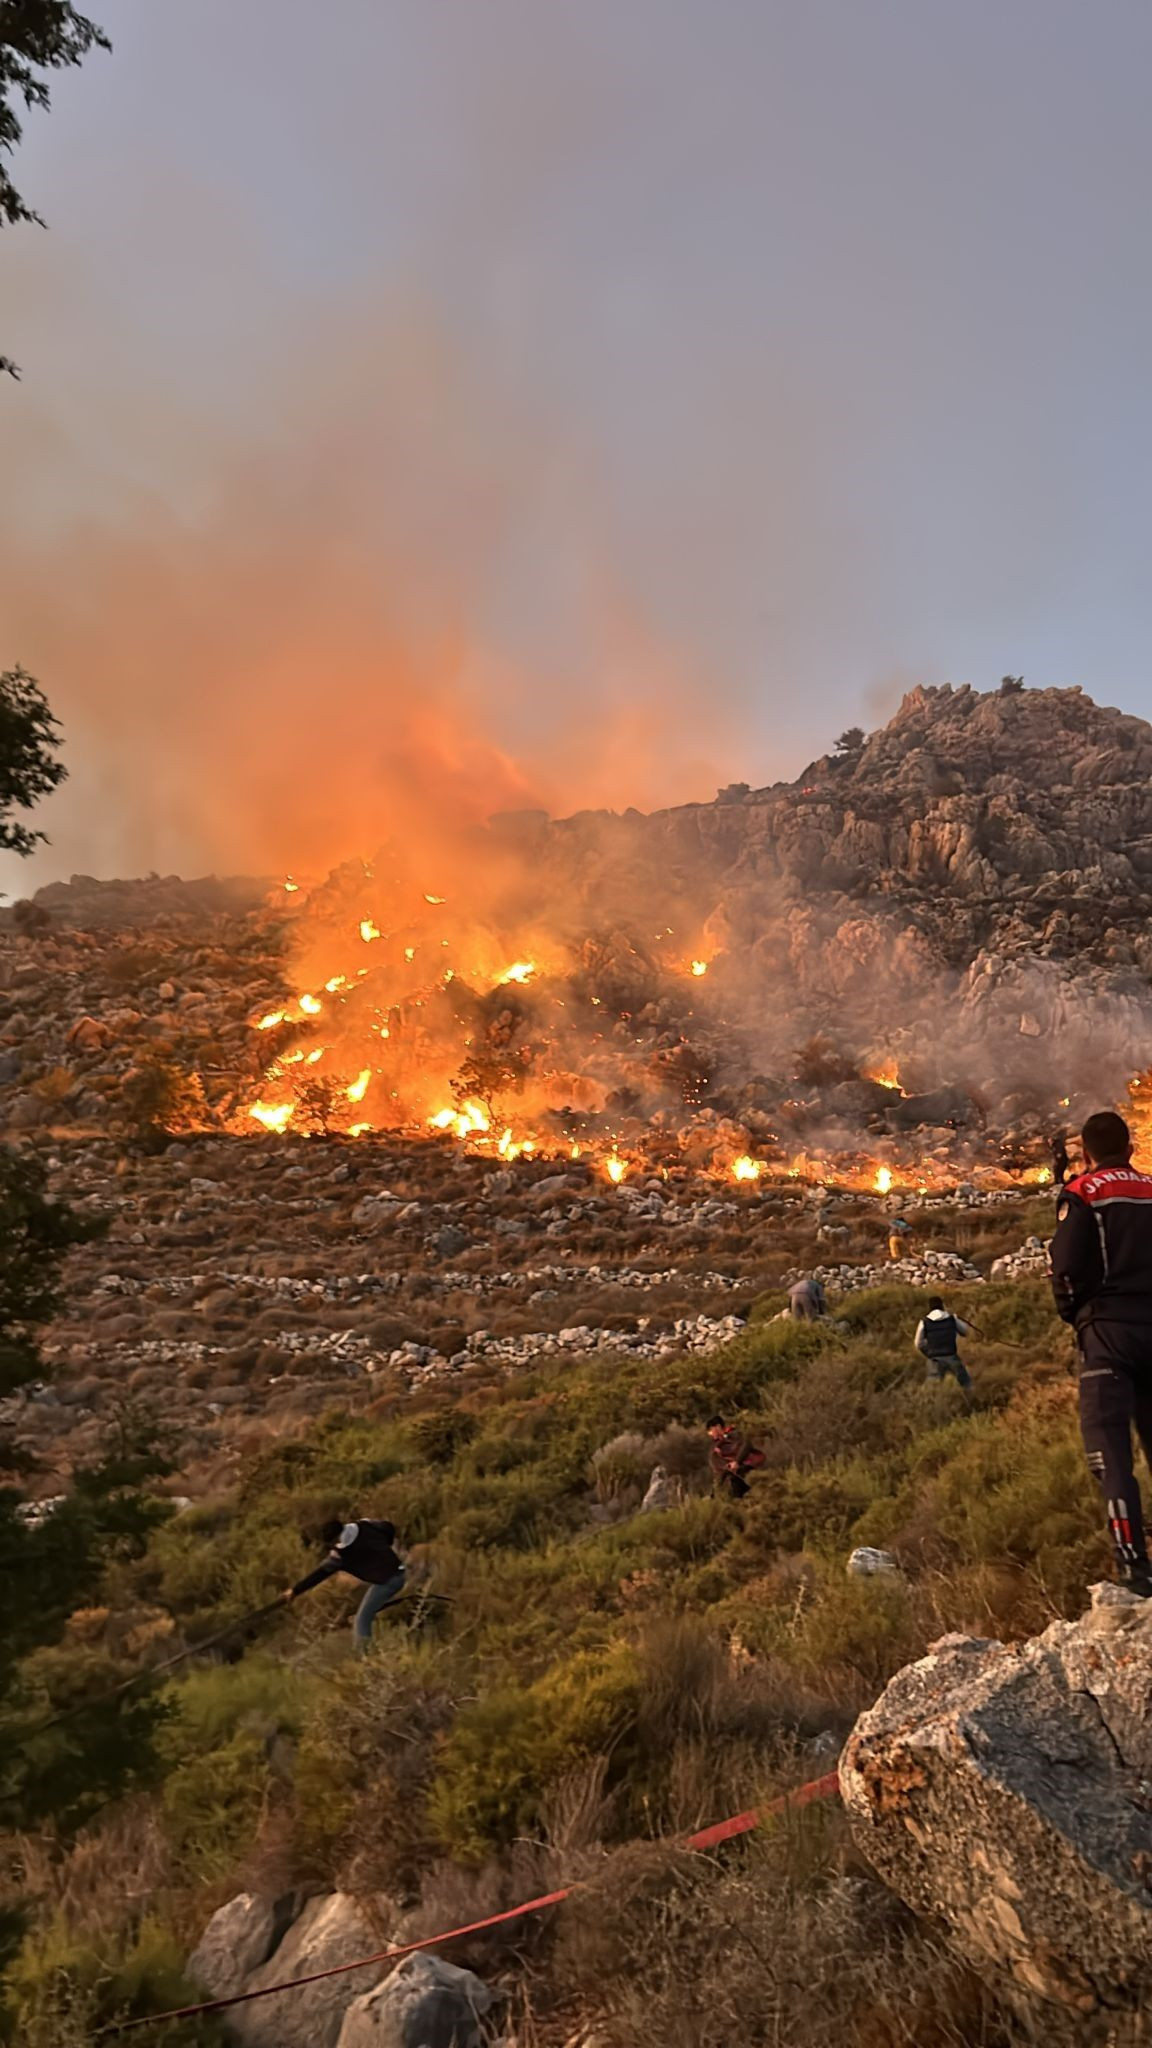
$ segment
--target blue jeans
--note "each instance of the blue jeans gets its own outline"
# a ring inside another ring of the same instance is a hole
[[[380,1611],[394,1602],[404,1590],[406,1575],[402,1566],[398,1573],[385,1583],[368,1586],[355,1615],[353,1627],[354,1640],[358,1652],[368,1648],[374,1621]]]

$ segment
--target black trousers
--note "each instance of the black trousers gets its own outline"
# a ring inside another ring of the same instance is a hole
[[[1134,1473],[1132,1432],[1134,1427],[1149,1463],[1152,1467],[1152,1327],[1113,1322],[1088,1324],[1078,1335],[1080,1354],[1079,1405],[1082,1436],[1089,1465],[1099,1481],[1106,1502],[1109,1528],[1121,1570],[1148,1562],[1140,1490]]]

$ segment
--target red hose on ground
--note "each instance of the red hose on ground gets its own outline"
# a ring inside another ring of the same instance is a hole
[[[167,2022],[210,2015],[246,2003],[357,1970],[398,1962],[406,1956],[549,1909],[569,1898],[581,1886],[571,1885],[472,1923],[354,1961],[266,1987],[110,2025],[100,2030],[97,2039]],[[839,1795],[838,1774],[834,1771],[774,1799],[762,1808],[750,1809],[690,1836],[681,1846],[692,1851],[705,1851],[749,1832],[769,1816]]]

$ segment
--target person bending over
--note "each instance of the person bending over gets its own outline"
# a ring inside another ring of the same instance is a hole
[[[375,1617],[404,1591],[406,1570],[394,1547],[396,1530],[389,1521],[363,1519],[344,1523],[336,1519],[325,1523],[320,1533],[330,1552],[319,1566],[281,1596],[288,1604],[337,1573],[348,1574],[367,1587],[354,1618],[353,1635],[357,1652],[367,1650]]]
[[[734,1499],[744,1499],[750,1491],[746,1474],[763,1466],[766,1454],[742,1437],[719,1416],[713,1416],[706,1427],[711,1441],[711,1464],[715,1482]]]

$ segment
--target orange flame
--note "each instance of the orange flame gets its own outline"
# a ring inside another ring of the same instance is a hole
[[[371,1068],[365,1068],[359,1074],[357,1080],[348,1087],[346,1091],[347,1099],[353,1103],[360,1103],[364,1098],[371,1080]]]
[[[315,996],[309,993],[302,993],[299,998],[299,1006],[304,1015],[313,1016],[320,1014],[322,1007],[320,1000]]]
[[[618,1185],[625,1179],[630,1169],[628,1162],[614,1152],[605,1159],[604,1165],[607,1176],[613,1184]]]
[[[536,972],[536,963],[532,961],[517,961],[497,977],[496,985],[503,985],[514,982],[522,985],[528,982]]]
[[[759,1179],[762,1171],[762,1167],[760,1162],[747,1155],[741,1155],[732,1162],[732,1172],[735,1179],[739,1182],[750,1182]]]
[[[279,1105],[271,1105],[259,1100],[250,1108],[250,1116],[270,1131],[281,1133],[285,1130],[293,1115],[293,1107],[291,1103]]]
[[[703,977],[708,971],[708,962],[700,959],[696,959],[691,962],[691,974],[695,977]]]
[[[359,930],[362,941],[368,943],[380,939],[381,935],[379,929],[371,918],[365,918],[360,921]]]
[[[286,1011],[275,1011],[267,1014],[258,1021],[256,1028],[262,1031],[272,1029],[286,1021]]]
[[[893,1177],[891,1169],[886,1166],[880,1166],[876,1172],[873,1185],[876,1193],[884,1195],[890,1192],[893,1184]]]
[[[866,1073],[864,1077],[894,1092],[903,1093],[900,1085],[897,1060],[889,1058],[881,1065]]]

